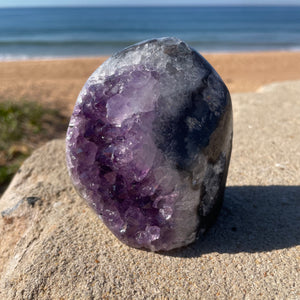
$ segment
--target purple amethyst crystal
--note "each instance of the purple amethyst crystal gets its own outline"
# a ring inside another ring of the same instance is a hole
[[[151,40],[134,45],[114,55],[96,70],[87,81],[79,96],[72,115],[67,134],[67,163],[70,175],[75,187],[79,193],[96,212],[111,231],[123,242],[133,247],[149,249],[153,251],[168,250],[186,245],[194,241],[199,233],[204,232],[214,220],[222,203],[231,151],[232,137],[232,112],[230,95],[225,85],[217,73],[204,58],[182,41],[174,38],[163,38]]]

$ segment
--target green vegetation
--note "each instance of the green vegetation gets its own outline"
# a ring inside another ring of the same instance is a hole
[[[47,109],[35,102],[23,101],[14,102],[10,101],[1,101],[0,104],[0,195],[4,190],[9,182],[20,166],[26,157],[28,157],[35,148],[50,139],[63,136],[67,125],[67,121],[65,117],[61,116],[57,110]]]

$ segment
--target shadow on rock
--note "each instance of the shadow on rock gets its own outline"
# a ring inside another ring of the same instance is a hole
[[[282,249],[295,246],[300,244],[300,228],[299,224],[300,216],[300,186],[232,186],[226,188],[224,203],[223,207],[215,225],[203,236],[195,243],[187,247],[169,252],[164,255],[168,255],[182,257],[198,257],[204,254],[213,252],[226,253],[255,252],[270,251],[278,249]]]

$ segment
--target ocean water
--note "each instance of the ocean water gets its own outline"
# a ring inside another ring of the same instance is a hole
[[[300,50],[300,6],[298,7],[117,7],[53,8],[24,8],[0,9],[0,60],[9,60],[33,58],[69,57],[86,56],[109,55],[134,43],[150,38],[168,36],[175,36],[185,41],[200,52],[224,52],[270,50]]]

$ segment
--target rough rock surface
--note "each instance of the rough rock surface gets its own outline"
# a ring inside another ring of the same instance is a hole
[[[258,93],[233,95],[234,116],[236,129],[232,158],[223,208],[217,222],[202,239],[185,248],[174,250],[165,255],[134,249],[120,243],[76,193],[68,177],[64,159],[64,141],[52,141],[37,151],[25,162],[0,201],[0,286],[0,299],[161,299],[165,298],[178,299],[298,299],[300,294],[299,273],[300,230],[299,226],[300,178],[299,102],[300,82],[290,82],[265,87]]]
[[[120,240],[133,247],[149,249],[153,251],[174,249],[194,242],[198,233],[204,233],[215,219],[222,204],[232,146],[232,111],[230,95],[223,81],[210,64],[198,53],[182,41],[175,38],[160,38],[142,42],[129,47],[112,56],[91,75],[79,95],[71,118],[66,140],[67,165],[74,185],[80,194],[96,212],[107,226]]]

